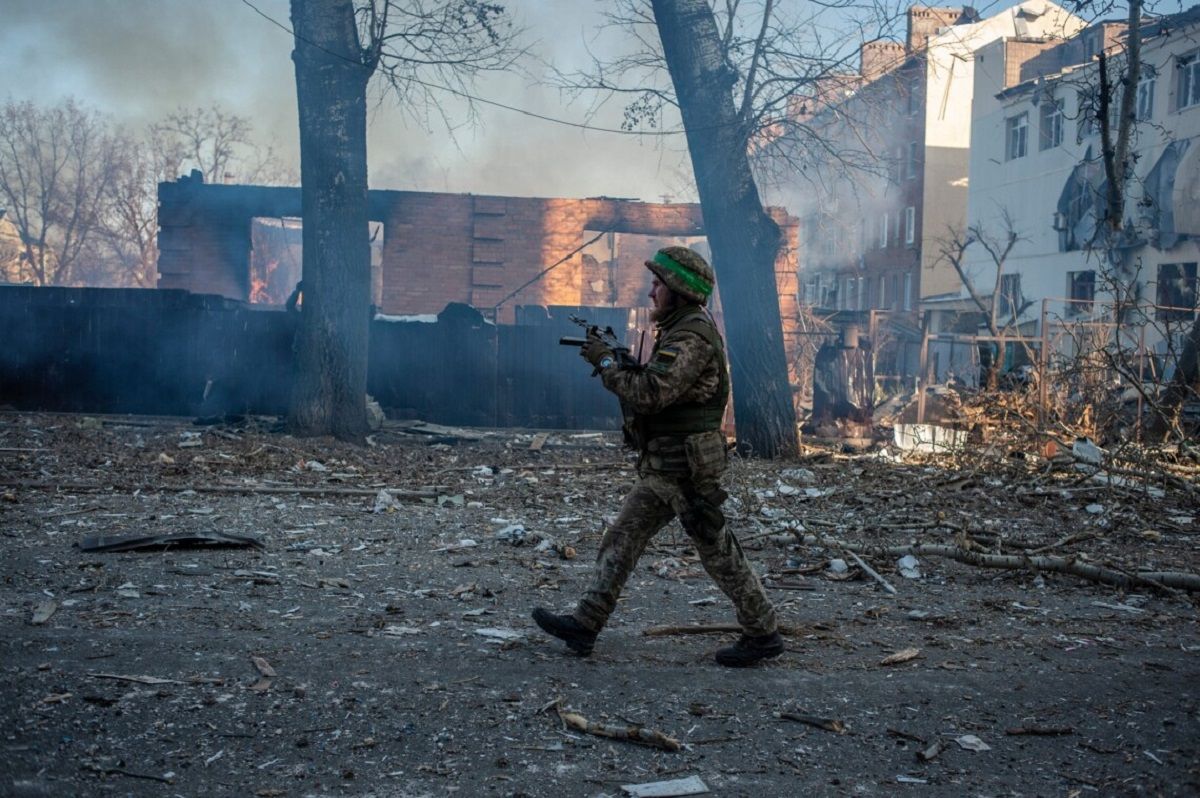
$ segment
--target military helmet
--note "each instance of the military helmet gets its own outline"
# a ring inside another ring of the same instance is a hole
[[[670,246],[658,250],[651,260],[647,260],[645,264],[666,286],[676,293],[693,302],[704,304],[713,290],[715,279],[713,270],[703,257],[690,248],[679,246]]]

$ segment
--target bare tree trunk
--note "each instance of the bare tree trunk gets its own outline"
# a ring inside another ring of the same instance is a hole
[[[291,14],[295,35],[294,59],[299,111],[302,195],[304,304],[296,345],[296,377],[289,416],[289,428],[298,435],[332,435],[346,441],[362,441],[367,431],[365,408],[369,323],[370,285],[366,145],[366,85],[374,68],[359,44],[352,0],[291,0]]]
[[[731,93],[736,78],[722,53],[721,41],[710,5],[704,0],[652,0],[654,17],[684,123],[691,160],[726,315],[726,326],[739,448],[761,457],[794,456],[798,442],[783,339],[774,267],[781,240],[779,228],[764,210],[750,168],[746,148],[748,123],[737,115]]]

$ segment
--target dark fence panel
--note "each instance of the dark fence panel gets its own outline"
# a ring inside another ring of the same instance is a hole
[[[299,315],[263,309],[218,297],[166,290],[45,288],[0,285],[0,403],[24,410],[217,416],[233,413],[285,414],[292,382],[292,346]],[[476,312],[459,308],[443,312],[436,323],[376,320],[372,322],[367,389],[393,417],[419,418],[442,424],[552,428],[616,428],[620,424],[618,403],[591,375],[574,348],[557,345],[559,336],[583,334],[566,319],[567,312],[592,313],[602,326],[627,318],[627,311],[568,308],[525,314],[537,323],[501,327],[484,322]]]

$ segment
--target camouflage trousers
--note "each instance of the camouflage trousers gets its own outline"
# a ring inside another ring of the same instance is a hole
[[[715,480],[708,484],[697,484],[689,477],[649,472],[642,473],[625,499],[618,517],[603,536],[591,582],[578,604],[573,616],[588,629],[600,631],[615,608],[622,589],[651,538],[677,515],[698,553],[705,570],[734,605],[739,623],[747,635],[769,635],[777,630],[776,612],[736,538],[727,528],[718,506],[726,496]]]

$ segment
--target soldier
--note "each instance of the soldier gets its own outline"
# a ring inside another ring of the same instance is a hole
[[[571,614],[558,615],[539,607],[531,615],[542,630],[563,640],[572,651],[583,656],[590,654],[598,634],[615,608],[620,592],[651,537],[676,516],[698,551],[705,570],[734,604],[743,633],[735,644],[718,650],[714,659],[724,666],[747,666],[782,653],[785,645],[777,629],[776,612],[719,508],[728,495],[719,484],[727,463],[726,444],[720,428],[730,389],[724,344],[704,306],[714,286],[714,272],[701,256],[689,248],[675,246],[663,248],[644,264],[654,274],[650,295],[654,308],[651,318],[656,324],[656,344],[646,367],[618,368],[614,353],[593,334],[580,353],[598,370],[605,388],[616,394],[632,415],[625,427],[639,453],[638,477],[617,518],[602,538],[591,583]]]

